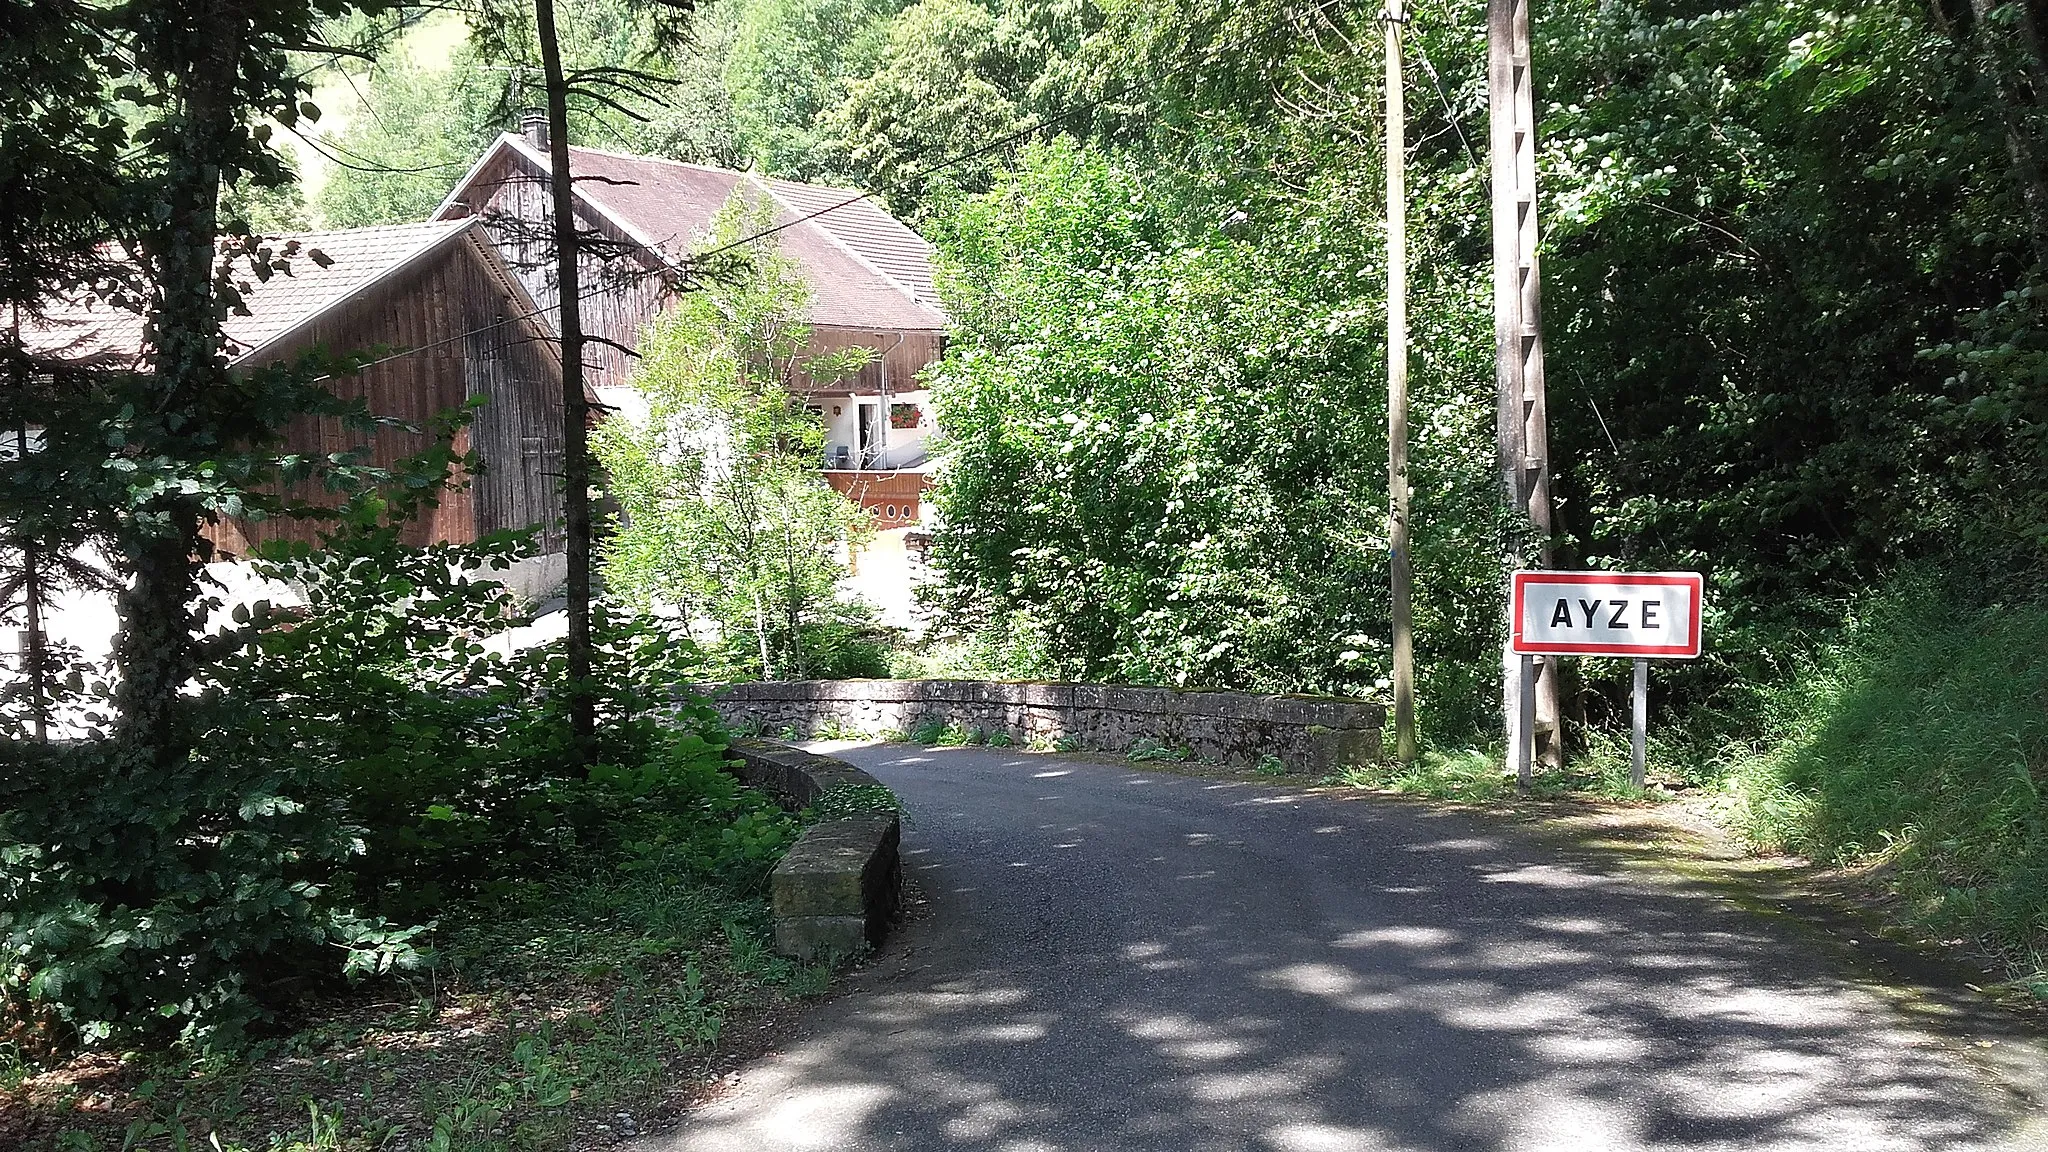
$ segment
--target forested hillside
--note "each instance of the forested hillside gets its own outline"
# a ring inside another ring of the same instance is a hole
[[[645,123],[591,117],[589,141],[877,190],[941,247],[956,330],[935,380],[948,447],[937,544],[949,620],[972,637],[972,661],[1002,673],[1375,694],[1387,673],[1379,33],[1373,5],[1187,2],[722,0],[699,15],[691,42],[643,54],[618,11],[588,5],[582,50],[611,63],[650,59],[683,81]],[[1814,684],[1894,661],[1931,632],[1997,657],[2013,620],[2039,621],[2048,350],[2038,311],[2048,211],[2042,156],[2048,56],[2029,5],[1773,0],[1739,5],[1557,1],[1535,6],[1552,451],[1563,564],[1704,570],[1709,575],[1708,659],[1659,677],[1666,768],[1719,772],[1744,751],[1796,745],[1830,722]],[[1502,528],[1495,489],[1482,6],[1445,0],[1412,11],[1410,69],[1416,551],[1424,723],[1438,741],[1481,739],[1496,702]],[[349,147],[397,167],[454,163],[509,117],[501,85],[478,84],[475,51],[438,74],[376,69]],[[1760,786],[1758,837],[1845,858],[1914,836],[1912,815],[1833,802],[1809,763],[1803,785],[1770,753]],[[1989,821],[2023,859],[2043,858],[2037,725],[1953,754],[1956,789],[2005,798],[1929,841]],[[438,171],[337,177],[323,203],[350,222],[418,214],[453,177]],[[1585,663],[1565,709],[1597,728],[1619,709],[1625,668]],[[1941,742],[1943,708],[1895,683],[1886,722]],[[1932,889],[1968,889],[1983,877],[1954,861],[1934,868]],[[1896,769],[1857,785],[1859,795],[1912,793]],[[2033,700],[2048,676],[2031,658],[2010,670]],[[2040,932],[2039,909],[2028,904],[2006,939]],[[947,161],[1035,124],[1015,145]]]
[[[1378,92],[1372,18],[1344,7],[928,1],[905,8],[846,0],[735,0],[706,8],[683,43],[662,46],[638,30],[629,6],[582,5],[571,41],[590,63],[625,64],[680,76],[659,102],[621,95],[646,122],[591,108],[588,142],[877,189],[945,250],[958,325],[943,384],[960,461],[948,498],[963,601],[1016,625],[1020,648],[1069,673],[1343,688],[1371,683],[1381,566]],[[2026,14],[1998,8],[2017,34],[1988,30],[1971,14],[1894,3],[1743,7],[1549,4],[1538,9],[1556,471],[1566,554],[1577,561],[1706,566],[1714,575],[1721,652],[1769,651],[1740,628],[1834,622],[1843,598],[1899,562],[1961,546],[2027,556],[2043,526],[2032,281],[2044,220]],[[1438,657],[1486,649],[1453,604],[1495,578],[1469,557],[1493,537],[1483,444],[1489,414],[1482,9],[1425,4],[1413,17],[1419,352],[1422,564]],[[357,80],[375,113],[353,119],[345,152],[403,172],[336,171],[321,200],[334,224],[417,218],[520,104],[504,63],[473,42],[437,68],[398,58]],[[947,167],[946,161],[1017,128],[1044,125],[1025,141]]]

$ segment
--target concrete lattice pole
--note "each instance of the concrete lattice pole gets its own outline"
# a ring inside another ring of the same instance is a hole
[[[1536,199],[1536,137],[1530,59],[1529,0],[1488,0],[1490,138],[1493,218],[1499,464],[1508,511],[1507,546],[1513,566],[1549,567],[1552,563],[1550,481],[1540,308],[1539,232]],[[1503,703],[1510,753],[1528,744],[1533,722],[1537,756],[1550,767],[1562,766],[1556,664],[1543,660],[1533,683],[1534,701],[1524,699],[1520,659],[1503,647]]]

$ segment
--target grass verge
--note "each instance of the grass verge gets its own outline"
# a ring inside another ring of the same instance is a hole
[[[1768,750],[1735,764],[1738,826],[1755,845],[1809,857],[1833,867],[1863,870],[1895,895],[1897,917],[1955,945],[1974,944],[1995,954],[2048,1000],[2048,759],[2048,604],[1998,602],[1961,609],[1962,596],[1934,581],[1907,579],[1867,605],[1844,639],[1773,699]]]
[[[1653,778],[1648,788],[1636,788],[1630,783],[1628,754],[1625,745],[1617,758],[1612,748],[1602,745],[1575,759],[1564,771],[1538,772],[1525,793],[1504,770],[1501,751],[1475,748],[1448,749],[1426,748],[1413,763],[1380,762],[1348,767],[1331,778],[1331,783],[1471,804],[1488,804],[1525,797],[1551,799],[1578,794],[1613,800],[1641,800],[1668,794],[1665,782]]]
[[[789,1004],[824,990],[829,973],[821,966],[799,966],[768,953],[766,903],[705,882],[658,873],[595,869],[506,887],[439,933],[439,964],[429,973],[362,986],[357,996],[317,1005],[287,1031],[234,1058],[191,1059],[164,1053],[92,1054],[47,1069],[0,1057],[0,1146],[30,1152],[215,1149],[225,1152],[354,1152],[372,1149],[491,1152],[597,1147],[665,1122],[714,1083],[724,1066],[756,1049]]]

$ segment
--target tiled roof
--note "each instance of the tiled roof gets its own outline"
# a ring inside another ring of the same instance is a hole
[[[814,324],[877,329],[938,330],[946,325],[932,282],[929,244],[878,206],[854,191],[758,177],[752,174],[656,158],[572,146],[570,165],[580,179],[576,185],[578,197],[677,261],[704,249],[712,220],[736,193],[773,202],[775,223],[788,226],[775,235],[784,252],[802,267],[813,293],[810,319]],[[492,151],[507,150],[529,169],[544,168],[548,159],[520,137],[506,133]],[[488,165],[482,160],[442,207],[438,218],[459,212],[464,189]]]
[[[239,276],[247,315],[230,315],[222,322],[236,363],[245,361],[293,330],[374,286],[379,280],[472,224],[468,220],[289,234],[267,238],[274,253],[294,239],[302,245],[288,272],[277,270],[264,282],[245,272]],[[23,334],[32,352],[89,364],[135,363],[141,358],[144,324],[141,315],[94,300],[59,303],[50,309],[46,320]],[[331,262],[323,266],[307,254],[317,249]]]
[[[760,180],[779,201],[801,217],[819,212],[810,222],[919,299],[936,307],[939,299],[933,284],[930,246],[890,214],[856,191],[776,179]]]

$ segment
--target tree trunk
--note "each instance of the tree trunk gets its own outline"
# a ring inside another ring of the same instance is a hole
[[[130,538],[123,549],[132,580],[117,600],[122,626],[114,641],[113,657],[120,676],[115,695],[116,734],[140,761],[160,767],[173,767],[188,752],[191,738],[179,706],[181,690],[196,670],[195,623],[190,606],[198,591],[193,555],[197,544],[196,514],[172,509],[173,518],[196,525],[191,531],[167,530]]]
[[[785,568],[785,618],[787,633],[787,665],[795,671],[797,678],[804,678],[811,671],[806,668],[800,633],[801,606],[793,536],[786,512],[783,527]]]
[[[588,768],[597,758],[594,687],[591,681],[591,528],[589,493],[591,479],[587,441],[588,406],[585,397],[577,231],[566,106],[567,90],[557,35],[553,0],[535,0],[537,33],[544,66],[548,118],[554,241],[556,254],[564,428],[563,475],[567,573],[566,692],[570,715],[572,751],[577,763]]]
[[[156,281],[157,298],[150,326],[154,356],[152,412],[143,417],[146,434],[181,437],[211,392],[227,384],[220,325],[224,307],[213,286],[222,162],[233,146],[236,110],[233,97],[243,52],[241,20],[225,5],[204,5],[191,12],[184,44],[170,48],[185,55],[176,73],[175,143],[161,189],[166,215],[142,244]],[[194,638],[200,508],[189,496],[159,496],[125,517],[121,549],[131,581],[117,601],[122,623],[112,648],[118,674],[115,734],[140,761],[168,768],[184,758],[191,740],[179,700],[198,663]],[[150,427],[153,418],[164,422],[161,434]]]
[[[27,642],[24,654],[30,697],[30,711],[35,741],[48,741],[51,673],[43,630],[43,601],[46,593],[42,578],[41,552],[37,541],[24,534],[22,538],[23,591]],[[29,439],[25,424],[17,430],[17,460],[26,461],[29,450]]]
[[[35,741],[46,742],[48,737],[50,675],[42,630],[42,612],[45,590],[41,576],[41,552],[37,542],[24,530],[20,537],[23,577],[23,598],[27,642],[23,655],[30,698],[30,713]],[[21,306],[17,301],[11,308],[12,387],[18,403],[25,404],[29,386],[28,371],[21,338]],[[27,419],[23,416],[16,426],[16,461],[25,466],[29,455],[29,435]]]

